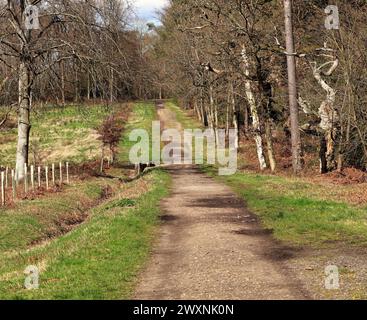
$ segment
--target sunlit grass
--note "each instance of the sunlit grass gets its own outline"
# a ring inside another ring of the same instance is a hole
[[[181,124],[184,129],[202,129],[203,125],[198,121],[194,118],[189,116],[184,112],[181,109],[176,103],[172,102],[168,102],[164,105],[176,115],[176,120]]]
[[[0,299],[126,299],[131,297],[137,274],[148,256],[151,246],[155,228],[160,213],[158,204],[161,198],[166,195],[169,178],[165,172],[156,171],[143,178],[150,186],[149,191],[142,194],[132,202],[118,196],[92,210],[87,221],[70,233],[52,241],[46,245],[28,250],[18,250],[15,254],[0,253],[2,263],[0,275]],[[28,291],[23,288],[24,282],[23,270],[29,265],[37,265],[40,269],[40,286],[39,290]]]
[[[36,109],[31,113],[31,122],[32,126],[30,134],[30,162],[32,163],[40,161],[45,163],[51,161],[61,160],[75,162],[79,163],[84,161],[93,159],[100,151],[100,142],[95,139],[95,131],[105,118],[112,112],[113,107],[97,106],[74,106],[58,107],[52,106]],[[0,131],[0,165],[6,166],[10,166],[14,165],[15,160],[17,137],[17,129],[13,128],[5,131]]]
[[[131,147],[137,143],[129,140],[129,135],[133,130],[138,129],[146,130],[148,133],[151,141],[152,126],[152,122],[157,120],[156,108],[153,102],[143,102],[135,104],[135,105],[130,115],[129,120],[125,128],[125,132],[124,136],[119,145],[119,153],[118,158],[119,162],[124,163],[129,163],[129,154]],[[150,154],[151,156],[151,149]]]
[[[249,209],[260,216],[264,227],[273,231],[274,235],[277,239],[298,245],[308,245],[319,246],[335,244],[341,242],[353,245],[367,245],[367,209],[340,201],[329,199],[326,190],[323,186],[300,181],[300,179],[262,175],[251,173],[238,173],[228,177],[217,177],[222,181],[229,184],[245,201]],[[212,168],[205,168],[208,173],[215,176],[217,171]]]
[[[122,185],[117,179],[92,178],[69,187],[60,194],[47,195],[36,200],[19,202],[16,207],[0,210],[0,299],[124,299],[131,298],[137,274],[148,258],[160,213],[159,201],[167,194],[170,181],[169,175],[162,171],[156,170],[137,181]],[[39,246],[30,245],[36,240],[46,239],[48,234],[60,225],[63,216],[87,211],[87,219],[67,234],[51,239]],[[152,120],[157,116],[153,104],[137,104],[127,129],[140,128],[150,129]],[[30,265],[36,265],[40,271],[40,290],[24,290],[24,269]],[[128,135],[130,130],[125,130],[119,151],[120,157],[124,157],[123,151],[129,149]],[[115,196],[108,200],[100,198],[106,186],[112,189]],[[88,125],[83,122],[82,126],[89,127],[98,122],[98,115]],[[69,110],[69,115],[78,119],[79,113],[74,110]],[[64,126],[78,126],[71,120]],[[54,120],[54,114],[46,116]],[[115,168],[117,174],[121,169]]]

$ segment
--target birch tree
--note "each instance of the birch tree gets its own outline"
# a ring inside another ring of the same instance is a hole
[[[52,82],[44,83],[47,78],[42,76],[51,70],[60,82],[61,98],[62,103],[65,104],[66,96],[66,64],[78,63],[82,65],[88,65],[97,64],[103,67],[103,73],[107,68],[108,88],[104,91],[109,93],[109,98],[113,99],[113,90],[116,74],[122,77],[122,69],[127,69],[121,66],[126,58],[121,50],[118,35],[126,28],[123,24],[124,16],[117,13],[122,11],[121,2],[117,0],[112,0],[101,4],[97,1],[81,1],[77,0],[63,1],[54,0],[50,1],[37,0],[29,1],[24,0],[14,1],[3,1],[0,18],[2,23],[0,47],[0,61],[17,74],[18,82],[18,136],[16,158],[16,178],[21,181],[24,177],[24,165],[28,163],[28,159],[31,124],[30,114],[34,97],[34,87],[38,80],[42,77],[43,85],[51,87]],[[114,58],[105,48],[114,49],[116,53]],[[101,40],[109,44],[101,47]]]

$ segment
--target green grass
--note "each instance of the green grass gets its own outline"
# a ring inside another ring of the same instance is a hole
[[[183,112],[177,104],[177,103],[172,102],[169,102],[165,103],[166,108],[170,110],[174,113],[175,113],[177,121],[182,124],[183,128],[186,129],[202,129],[203,125],[198,121],[194,118],[189,116],[184,112]]]
[[[9,251],[26,249],[30,244],[40,240],[46,239],[51,236],[58,235],[64,231],[59,221],[70,219],[98,204],[103,196],[106,186],[116,191],[117,185],[114,181],[101,179],[92,179],[83,183],[79,182],[66,188],[62,194],[58,193],[48,194],[33,200],[18,201],[15,207],[8,208],[0,207],[0,254]]]
[[[218,168],[211,166],[202,166],[204,172],[231,186],[236,193],[243,199],[250,210],[259,216],[264,228],[272,230],[275,238],[293,245],[301,246],[308,245],[317,247],[328,246],[342,243],[349,245],[367,245],[367,208],[336,200],[341,195],[345,196],[353,190],[347,186],[327,186],[320,184],[303,181],[302,178],[290,178],[275,176],[270,176],[253,173],[243,173],[239,172],[231,176],[218,176]],[[168,103],[168,108],[174,112],[178,121],[186,128],[196,127],[197,123],[183,111],[173,103]]]
[[[94,159],[97,154],[100,155],[100,142],[95,139],[95,130],[112,111],[114,107],[98,106],[71,106],[61,107],[47,106],[49,107],[39,108],[32,112],[31,117],[32,127],[30,137],[30,162],[46,162],[64,160],[80,163],[86,160]],[[15,161],[17,134],[17,128],[4,131],[0,131],[0,165],[13,165]],[[17,120],[13,116],[13,121]]]
[[[0,299],[126,299],[131,298],[137,276],[148,257],[160,216],[159,201],[168,194],[170,180],[169,175],[162,171],[156,170],[137,181],[127,184],[120,184],[117,180],[99,179],[91,179],[66,188],[61,194],[49,194],[36,200],[18,202],[15,208],[0,209]],[[137,104],[134,109],[133,120],[129,122],[129,128],[143,128],[150,129],[152,120],[157,116],[153,104]],[[29,245],[46,237],[59,229],[60,223],[77,212],[87,212],[87,219],[70,232],[52,239],[37,246]],[[30,265],[36,265],[40,271],[40,288],[36,290],[24,290],[24,269]],[[120,156],[125,156],[121,152],[129,148],[127,129],[124,134],[120,147]],[[102,202],[101,197],[106,186],[112,189],[115,196]],[[95,116],[89,123],[77,124],[89,128],[98,122],[99,116]],[[79,111],[69,110],[70,117],[78,118]],[[44,115],[54,120],[54,116],[48,114]]]
[[[130,115],[129,120],[126,126],[124,136],[119,145],[119,153],[118,158],[119,162],[124,163],[129,163],[129,152],[132,146],[136,145],[136,142],[129,141],[129,135],[133,129],[141,129],[146,130],[149,134],[151,140],[152,122],[153,121],[157,120],[157,117],[155,105],[153,102],[143,102],[135,104],[135,105]],[[151,149],[150,152],[151,155]]]
[[[134,206],[118,197],[92,210],[89,219],[83,224],[70,233],[50,242],[46,245],[28,250],[21,250],[13,254],[8,252],[2,253],[0,257],[2,262],[0,276],[0,299],[126,299],[131,297],[137,273],[145,262],[150,250],[155,228],[159,220],[159,200],[166,195],[170,177],[165,173],[158,170],[144,178],[151,187],[149,191],[144,193],[134,201]],[[23,270],[29,265],[37,265],[40,269],[40,289],[28,291],[23,288],[24,280]],[[112,205],[121,202],[122,205]]]
[[[232,187],[245,202],[249,209],[260,217],[264,227],[273,231],[273,235],[277,239],[296,246],[308,245],[318,247],[343,244],[350,245],[367,245],[367,208],[360,207],[340,200],[340,195],[352,192],[348,186],[341,186],[323,185],[304,181],[300,178],[291,178],[262,175],[254,173],[236,173],[235,175],[218,177],[218,168],[210,166],[203,166],[203,170],[209,174]],[[186,128],[191,128],[197,126],[194,120],[173,103],[168,103],[168,108],[174,112],[178,121]]]
[[[249,209],[260,216],[264,227],[273,231],[275,238],[295,245],[326,246],[341,243],[352,245],[367,245],[367,209],[341,202],[327,199],[327,190],[321,185],[304,182],[300,179],[261,175],[250,173],[239,173],[228,177],[218,177],[218,179],[230,185],[246,202]],[[204,170],[214,177],[217,171],[208,167]]]

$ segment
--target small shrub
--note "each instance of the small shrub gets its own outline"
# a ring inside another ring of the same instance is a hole
[[[105,147],[108,147],[111,152],[113,160],[114,159],[117,151],[117,147],[121,138],[124,127],[124,122],[120,119],[115,116],[116,115],[112,115],[107,118],[97,130],[100,135],[99,139],[103,144],[103,149],[102,153],[103,153]],[[104,155],[102,154],[102,158]]]

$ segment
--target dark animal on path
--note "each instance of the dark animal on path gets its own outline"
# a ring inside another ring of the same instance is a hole
[[[147,168],[153,168],[157,166],[152,162],[150,162],[145,164],[141,163],[137,164],[136,167],[136,173],[139,174],[143,172]]]

